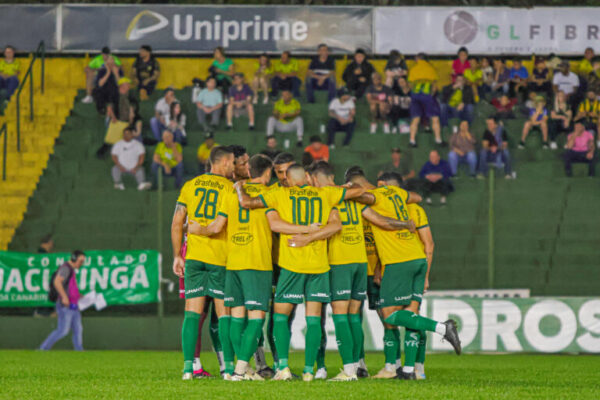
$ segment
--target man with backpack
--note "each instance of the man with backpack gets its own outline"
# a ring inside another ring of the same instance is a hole
[[[78,306],[78,302],[80,295],[76,279],[76,271],[85,263],[85,254],[79,250],[75,250],[71,255],[69,260],[58,268],[52,276],[51,279],[48,297],[50,301],[55,302],[58,320],[58,326],[46,339],[40,346],[40,350],[50,350],[56,342],[64,337],[72,330],[72,338],[74,349],[78,351],[82,351],[82,334],[81,315]]]

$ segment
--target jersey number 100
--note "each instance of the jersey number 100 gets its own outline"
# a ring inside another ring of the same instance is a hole
[[[321,223],[322,221],[322,199],[318,197],[307,198],[309,197],[298,197],[290,196],[292,203],[292,208],[293,224],[302,225],[308,225],[316,222]],[[318,217],[315,222],[315,217],[318,212]]]

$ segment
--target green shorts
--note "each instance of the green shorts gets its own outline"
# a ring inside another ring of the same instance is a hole
[[[219,299],[223,299],[224,295],[225,279],[225,267],[206,263],[195,260],[186,260],[185,265],[185,273],[184,277],[185,295],[186,299],[208,296]]]
[[[385,270],[380,289],[380,307],[401,306],[408,305],[412,301],[416,301],[421,302],[424,289],[425,280],[427,269],[427,263],[426,259],[419,259],[400,263],[386,265]]]
[[[380,306],[380,289],[379,285],[375,284],[373,276],[367,276],[367,293],[368,303],[369,309],[373,310],[377,310]]]
[[[279,303],[285,303],[300,304],[306,301],[314,302],[329,303],[331,298],[330,293],[329,272],[325,272],[320,274],[303,274],[290,271],[282,268],[280,272],[275,295],[274,302]]]
[[[362,301],[366,298],[367,282],[367,263],[351,263],[353,264],[335,265],[331,265],[331,268],[329,272],[330,276],[331,300],[333,301],[350,300],[350,299]]]
[[[225,282],[225,306],[230,307],[238,307],[243,306],[248,310],[253,310],[268,311],[272,292],[272,271],[244,270],[227,270]]]

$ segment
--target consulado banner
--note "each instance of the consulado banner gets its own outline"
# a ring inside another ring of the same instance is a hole
[[[464,353],[488,352],[581,353],[600,353],[600,298],[574,297],[489,298],[445,297],[426,297],[421,306],[421,314],[439,321],[444,321],[450,318],[457,320]],[[365,349],[371,351],[384,349],[383,339],[384,329],[377,313],[365,305],[363,323],[365,335]],[[303,349],[305,328],[304,307],[299,306],[293,322],[291,346],[295,349]],[[429,332],[427,346],[431,351],[452,351],[450,344],[441,340],[440,335]],[[326,320],[327,349],[336,350],[335,328],[330,315]]]
[[[159,302],[160,261],[160,254],[153,250],[117,251],[99,250],[97,251],[86,251],[86,262],[78,272],[76,277],[81,294],[84,295],[93,291],[104,296],[107,305],[126,305]],[[0,255],[0,307],[33,307],[54,305],[47,298],[51,277],[55,270],[69,259],[70,254],[66,253],[37,254],[2,251]]]

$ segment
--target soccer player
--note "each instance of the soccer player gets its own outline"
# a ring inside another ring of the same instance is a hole
[[[410,229],[414,232],[414,224],[410,221],[402,221],[382,216],[368,207],[359,206],[357,202],[352,200],[344,200],[337,208],[340,214],[343,229],[329,239],[328,254],[330,268],[330,284],[332,299],[333,316],[339,352],[343,362],[344,368],[332,381],[345,381],[356,380],[361,348],[364,342],[364,337],[360,315],[361,306],[366,297],[367,285],[367,258],[363,227],[363,217],[382,229],[393,230]],[[322,187],[335,186],[333,169],[327,162],[317,162],[311,170],[312,181],[315,187]],[[311,235],[305,235],[300,243],[294,238],[293,243],[297,245],[304,245],[311,239]]]
[[[382,265],[385,269],[385,274],[382,279],[380,291],[380,305],[384,320],[388,324],[396,326],[402,326],[406,327],[405,344],[408,350],[414,343],[415,334],[421,331],[431,331],[442,335],[453,347],[457,354],[461,354],[461,345],[456,326],[456,322],[452,320],[440,322],[417,315],[424,290],[427,271],[427,262],[423,247],[417,236],[407,231],[392,232],[373,227],[373,231]],[[366,193],[361,199],[371,205],[374,210],[385,216],[398,218],[405,221],[409,219],[407,204],[415,202],[414,196],[399,187],[402,180],[397,173],[384,173],[378,180],[378,188]],[[417,379],[413,366],[404,366],[399,378],[409,380]]]
[[[296,305],[306,300],[306,318],[307,326],[303,380],[310,381],[314,379],[314,367],[321,337],[320,323],[322,304],[330,301],[329,276],[329,266],[327,258],[327,243],[326,239],[341,229],[339,214],[333,207],[344,200],[360,196],[365,191],[360,188],[347,188],[331,187],[317,188],[309,186],[304,168],[299,165],[291,165],[286,172],[286,181],[289,186],[275,189],[257,197],[249,197],[239,184],[235,184],[241,206],[245,208],[268,208],[267,213],[276,210],[284,221],[294,224],[307,225],[314,223],[328,224],[319,231],[318,240],[305,247],[294,247],[293,243],[288,244],[289,235],[281,234],[279,252],[279,263],[281,271],[275,294],[274,337],[279,359],[278,372],[274,379],[279,380],[290,380],[292,376],[288,364],[290,337],[288,317]]]
[[[198,335],[198,327],[205,304],[207,296],[212,297],[219,322],[219,336],[222,347],[225,366],[224,378],[229,379],[233,371],[233,363],[234,355],[229,333],[231,318],[223,300],[227,254],[227,238],[225,232],[209,237],[190,234],[188,238],[188,248],[185,262],[180,253],[184,224],[187,218],[205,226],[214,221],[224,198],[224,194],[233,190],[231,179],[234,171],[234,155],[228,147],[218,146],[212,149],[209,159],[211,167],[211,173],[201,175],[185,183],[180,192],[172,222],[171,235],[174,256],[173,267],[174,274],[185,277],[185,294],[186,298],[185,313],[182,329],[182,347],[184,358],[183,380],[193,379],[193,366],[194,352]]]
[[[230,145],[229,148],[234,154],[234,166],[233,181],[236,182],[240,180],[246,179],[250,179],[248,166],[249,158],[246,148],[240,145]]]
[[[225,283],[225,305],[231,308],[231,338],[238,361],[231,379],[235,381],[242,380],[263,380],[261,376],[248,369],[249,360],[256,350],[261,334],[271,295],[272,269],[271,246],[271,231],[288,234],[310,233],[319,230],[319,224],[312,224],[308,226],[290,224],[283,221],[277,212],[266,213],[262,210],[250,210],[240,207],[236,193],[232,190],[225,198],[215,220],[206,227],[192,222],[189,229],[192,234],[211,236],[220,233],[227,225],[228,248],[227,269]],[[249,164],[250,181],[244,185],[244,190],[255,196],[267,193],[270,189],[266,185],[271,179],[272,162],[262,154],[251,157]],[[247,314],[248,320],[244,329]]]

